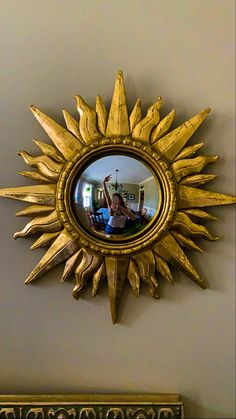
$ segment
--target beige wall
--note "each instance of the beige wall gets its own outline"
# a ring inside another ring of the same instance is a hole
[[[222,237],[218,243],[202,243],[204,255],[192,254],[191,259],[208,283],[208,290],[203,291],[181,274],[177,274],[177,285],[161,284],[159,301],[152,300],[144,287],[138,300],[129,289],[125,289],[121,307],[120,324],[113,326],[110,317],[106,286],[94,300],[89,289],[79,301],[72,299],[73,280],[60,285],[61,266],[26,288],[24,279],[43,254],[41,250],[30,252],[30,240],[13,241],[11,236],[24,225],[25,220],[15,218],[14,213],[24,206],[20,203],[11,201],[0,201],[1,256],[0,373],[0,392],[5,393],[115,392],[180,392],[185,396],[187,417],[216,418],[234,418],[234,271],[235,260],[234,245],[234,211],[232,207],[211,209],[212,213],[220,217],[220,221],[211,225],[211,229]],[[204,150],[208,154],[220,153],[221,159],[214,168],[220,178],[211,184],[212,190],[223,190],[228,193],[234,193],[234,43],[233,36],[234,4],[233,0],[110,0],[34,0],[1,0],[0,40],[1,44],[1,138],[0,182],[2,187],[28,184],[15,173],[26,168],[15,152],[21,148],[36,153],[36,148],[30,140],[34,138],[45,139],[45,135],[27,108],[32,103],[39,106],[61,123],[63,119],[60,110],[65,107],[76,116],[74,94],[81,94],[89,103],[94,104],[95,94],[101,94],[108,105],[112,94],[114,78],[118,69],[124,70],[130,109],[138,96],[143,99],[144,106],[150,105],[160,94],[164,97],[163,115],[176,106],[177,114],[175,125],[209,105],[214,109],[206,122],[195,136],[195,141],[202,140],[206,143]]]

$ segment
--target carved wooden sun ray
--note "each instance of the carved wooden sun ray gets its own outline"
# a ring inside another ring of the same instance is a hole
[[[31,249],[46,246],[50,247],[26,280],[28,284],[61,262],[66,262],[61,282],[63,282],[73,273],[75,277],[73,296],[78,299],[88,280],[92,280],[92,296],[96,295],[102,281],[107,280],[113,322],[117,322],[117,308],[124,283],[127,279],[136,295],[139,295],[141,280],[149,287],[152,297],[159,298],[158,288],[161,277],[174,285],[174,278],[170,268],[173,266],[180,269],[202,288],[206,287],[205,281],[199,275],[185,254],[184,248],[202,252],[195,239],[200,237],[212,241],[219,239],[204,226],[203,222],[217,219],[203,208],[220,205],[236,203],[235,197],[213,192],[198,187],[216,178],[215,174],[201,174],[206,165],[217,162],[218,156],[197,155],[203,143],[187,146],[188,141],[210,112],[209,107],[171,131],[170,131],[175,115],[175,109],[162,118],[160,112],[163,99],[159,97],[144,115],[139,98],[130,115],[128,113],[122,71],[117,75],[111,107],[108,113],[101,97],[97,97],[95,109],[87,104],[80,96],[75,96],[79,115],[78,120],[73,118],[67,111],[62,110],[67,129],[60,125],[34,106],[29,107],[53,143],[51,144],[38,140],[33,140],[42,153],[37,156],[32,156],[25,151],[18,152],[27,165],[31,166],[35,170],[19,172],[20,174],[40,184],[0,190],[0,196],[28,202],[30,205],[15,215],[32,218],[21,231],[14,234],[15,238],[39,234]],[[67,213],[66,202],[69,198],[65,191],[67,179],[74,165],[86,156],[98,150],[107,150],[107,147],[126,152],[132,155],[132,149],[142,159],[144,155],[154,161],[153,167],[160,165],[166,166],[166,184],[170,183],[169,191],[166,196],[166,221],[158,231],[153,224],[148,238],[138,239],[127,248],[120,244],[100,242],[93,237],[85,236],[79,228],[75,229]]]

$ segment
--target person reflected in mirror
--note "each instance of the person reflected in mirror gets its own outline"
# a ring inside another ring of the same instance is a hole
[[[126,207],[123,199],[121,195],[116,192],[112,194],[111,198],[107,188],[107,184],[113,176],[109,175],[104,178],[103,183],[104,193],[109,211],[109,218],[108,223],[105,230],[106,234],[122,234],[124,231],[127,218],[128,219],[135,220],[135,214]]]

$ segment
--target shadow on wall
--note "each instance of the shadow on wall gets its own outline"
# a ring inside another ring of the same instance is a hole
[[[208,409],[207,408],[196,403],[196,400],[193,401],[193,400],[183,396],[184,406],[184,415],[185,419],[192,419],[203,418],[210,419],[208,418],[223,419],[233,419],[235,418],[234,414],[232,417],[229,413],[227,415],[227,406],[224,407],[224,413],[223,411]]]

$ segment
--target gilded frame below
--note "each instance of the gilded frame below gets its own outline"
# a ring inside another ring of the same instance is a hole
[[[3,419],[88,419],[159,419],[163,418],[184,419],[184,407],[180,395],[172,394],[126,395],[128,394],[90,394],[88,395],[0,395],[0,418]]]

